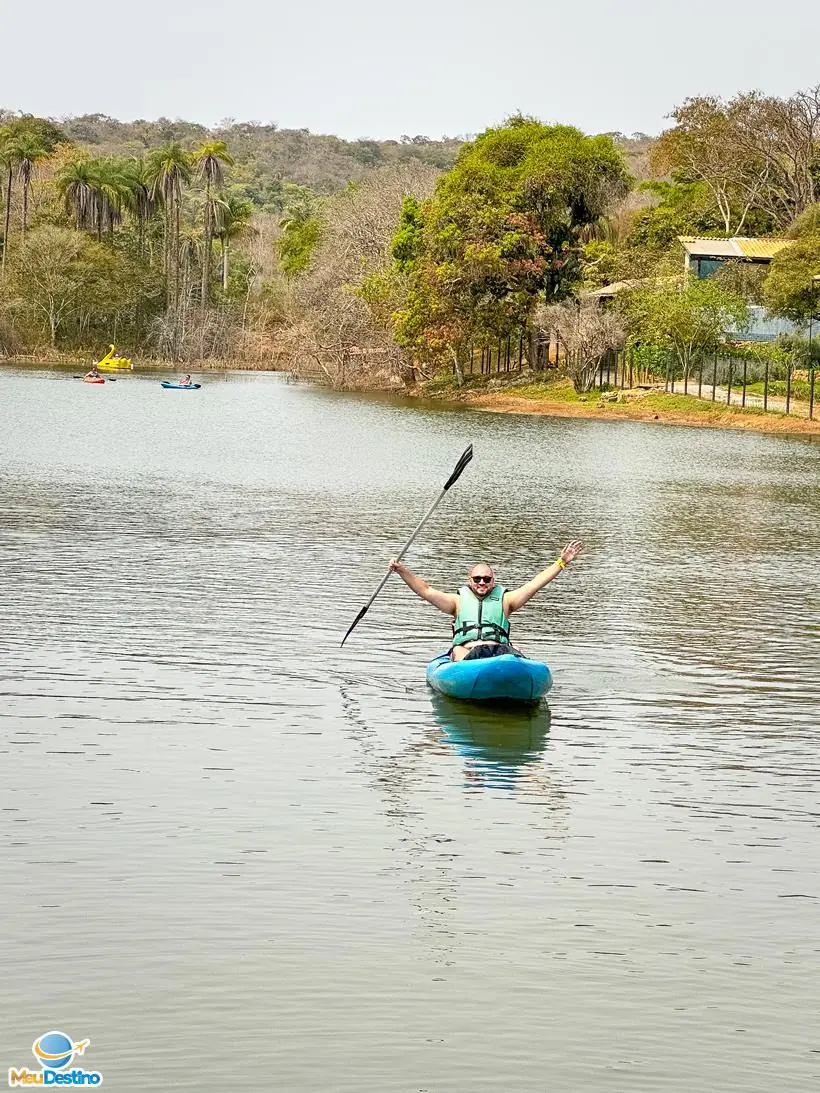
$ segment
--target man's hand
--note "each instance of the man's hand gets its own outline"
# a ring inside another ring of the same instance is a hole
[[[573,540],[565,547],[561,553],[562,560],[566,563],[572,562],[582,550],[583,544],[581,540]]]
[[[389,564],[389,571],[394,572],[400,573],[405,568],[402,562],[393,557]]]

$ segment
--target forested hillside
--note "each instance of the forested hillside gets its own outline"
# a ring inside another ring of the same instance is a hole
[[[68,141],[87,149],[93,156],[136,156],[174,141],[188,147],[211,140],[225,140],[236,162],[232,175],[233,188],[242,188],[256,207],[278,213],[288,201],[281,184],[290,183],[306,187],[322,195],[333,193],[352,181],[359,181],[375,168],[418,163],[443,171],[451,168],[466,137],[432,139],[423,135],[403,136],[395,140],[378,141],[367,139],[347,141],[335,136],[310,133],[307,129],[281,129],[274,123],[241,122],[228,118],[212,129],[179,119],[123,122],[100,113],[52,120]],[[624,154],[631,174],[639,180],[649,177],[648,153],[653,140],[644,134],[612,134]],[[0,126],[12,116],[0,109]]]

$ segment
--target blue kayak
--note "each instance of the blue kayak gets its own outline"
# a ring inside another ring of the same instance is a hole
[[[161,386],[166,389],[191,390],[196,390],[200,389],[201,385],[197,383],[188,385],[176,384],[168,382],[162,381]]]
[[[446,653],[429,662],[426,671],[427,682],[435,690],[450,697],[479,702],[505,701],[514,702],[537,702],[548,692],[552,684],[552,677],[547,664],[511,654],[473,660],[451,661]]]

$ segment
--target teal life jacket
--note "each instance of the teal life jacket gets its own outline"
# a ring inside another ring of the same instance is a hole
[[[476,596],[470,587],[466,585],[460,588],[458,593],[459,603],[458,612],[453,623],[453,634],[452,647],[473,641],[486,640],[497,642],[501,644],[509,643],[510,621],[503,613],[503,599],[506,589],[497,585],[482,599]]]

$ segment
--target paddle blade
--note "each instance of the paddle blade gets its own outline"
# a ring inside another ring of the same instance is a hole
[[[444,486],[444,491],[448,490],[458,479],[467,465],[473,459],[473,447],[471,442],[464,451],[452,473]]]
[[[344,645],[347,639],[366,613],[372,602],[372,600],[361,609],[346,632],[340,644],[340,648]]]

